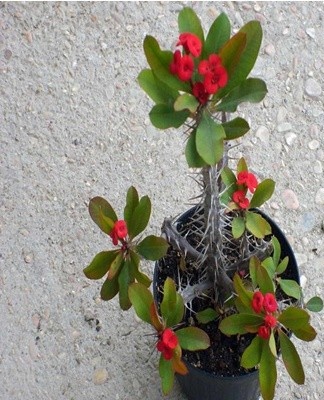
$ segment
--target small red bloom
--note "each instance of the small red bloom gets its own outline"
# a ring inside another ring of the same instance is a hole
[[[204,84],[201,82],[196,82],[193,86],[192,90],[193,94],[201,104],[205,104],[208,101],[209,95],[205,90]]]
[[[119,239],[125,239],[128,233],[128,231],[126,223],[124,220],[120,220],[116,221],[112,230],[110,233],[110,236],[112,240],[114,245],[117,245]]]
[[[272,293],[268,293],[264,295],[264,299],[263,303],[264,309],[265,311],[271,313],[276,311],[278,307],[277,302],[273,294]]]
[[[257,180],[254,174],[247,171],[241,171],[237,176],[237,184],[246,186],[250,191],[253,194],[258,184]]]
[[[191,79],[193,73],[194,67],[194,63],[192,58],[188,55],[184,55],[180,60],[178,65],[178,69],[177,74],[179,79],[183,81],[187,81]]]
[[[255,292],[254,291],[252,302],[252,306],[253,310],[257,313],[259,313],[262,311],[264,298],[263,294],[259,291]]]
[[[202,44],[200,39],[195,35],[191,33],[183,33],[179,35],[179,40],[177,44],[178,45],[182,45],[186,53],[189,54],[189,53],[194,57],[199,57],[201,53],[202,48]]]
[[[265,326],[270,327],[268,328],[273,328],[275,327],[277,323],[277,318],[272,315],[266,315],[264,319]]]
[[[260,326],[258,330],[258,334],[261,338],[265,339],[269,339],[271,333],[271,329],[268,327],[264,325],[263,325],[261,326]]]
[[[170,328],[166,328],[159,336],[160,336],[160,338],[156,346],[157,350],[162,353],[164,359],[169,360],[171,359],[173,355],[173,351],[178,344],[178,339],[176,335]]]
[[[223,66],[219,65],[214,68],[213,72],[207,72],[204,77],[204,81],[205,89],[209,94],[213,94],[217,92],[218,90],[226,85],[228,79],[227,72]]]
[[[239,191],[235,191],[232,196],[232,200],[242,209],[246,209],[248,208],[250,203],[248,198],[246,198],[245,192],[241,190],[237,190]]]
[[[181,59],[181,54],[180,50],[176,50],[173,55],[173,60],[171,64],[170,65],[170,72],[175,75],[178,73],[179,66]]]
[[[198,68],[198,72],[202,75],[206,75],[208,73],[212,73],[212,75],[215,71],[217,66],[221,65],[221,58],[216,54],[211,54],[208,59],[209,60],[202,60],[199,64]]]

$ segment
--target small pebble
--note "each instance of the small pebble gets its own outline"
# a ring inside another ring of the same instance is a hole
[[[100,385],[105,383],[108,379],[108,371],[104,368],[100,368],[95,371],[93,375],[93,383],[96,385]]]
[[[4,52],[4,57],[7,61],[8,60],[12,57],[12,51],[10,49],[6,49]]]
[[[317,98],[321,96],[322,92],[321,86],[314,78],[310,78],[306,80],[305,85],[305,93],[309,96],[313,98]]]
[[[267,143],[269,142],[269,138],[270,134],[268,128],[264,126],[260,126],[257,130],[256,133],[256,137],[263,143]]]
[[[318,140],[312,140],[312,141],[308,143],[308,147],[312,150],[315,150],[319,148],[320,144]]]
[[[265,54],[266,54],[272,57],[274,56],[276,52],[275,48],[273,44],[268,44],[265,48]]]
[[[279,124],[277,127],[278,132],[286,132],[291,130],[292,128],[291,124],[286,122],[282,122],[284,123]]]
[[[313,39],[315,38],[315,29],[313,28],[307,28],[306,31],[307,35]]]
[[[324,205],[324,188],[320,188],[317,192],[315,198],[315,203],[320,205]]]
[[[282,197],[284,204],[285,207],[292,210],[295,210],[299,208],[299,202],[296,194],[290,189],[285,189],[282,195]]]
[[[322,163],[318,160],[316,160],[314,164],[313,169],[316,174],[322,174],[323,172],[323,168]]]
[[[296,260],[298,265],[299,266],[303,265],[307,263],[307,259],[308,260],[306,255],[301,253],[295,253]]]
[[[28,264],[32,263],[33,261],[33,254],[31,253],[27,254],[24,256],[24,261]]]
[[[301,275],[300,278],[300,285],[302,288],[303,289],[306,287],[307,279],[305,275]]]
[[[288,146],[291,146],[297,137],[298,136],[294,133],[292,132],[288,132],[290,133],[285,134],[285,140]]]

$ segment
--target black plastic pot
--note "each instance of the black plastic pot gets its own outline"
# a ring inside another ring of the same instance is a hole
[[[187,367],[190,372],[186,375],[177,375],[177,379],[183,391],[189,400],[257,400],[260,398],[259,380],[259,374],[257,370],[243,375],[239,375],[231,377],[226,377],[218,376],[212,373],[207,372],[186,362]],[[272,232],[277,238],[281,246],[281,254],[282,258],[289,256],[289,263],[284,275],[300,283],[299,271],[294,253],[286,237],[279,227],[270,217],[260,210],[254,210],[261,214],[268,222],[272,228]],[[157,283],[158,279],[159,269],[158,263],[156,263],[153,279],[153,290],[155,301],[158,302],[158,287]],[[178,218],[177,222],[184,222],[192,216],[196,208],[193,207]]]

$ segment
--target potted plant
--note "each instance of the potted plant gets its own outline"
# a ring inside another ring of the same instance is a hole
[[[141,197],[133,186],[127,192],[123,218],[119,218],[110,203],[101,197],[92,198],[89,205],[90,216],[103,232],[109,235],[115,248],[98,253],[83,272],[89,279],[105,279],[101,289],[101,298],[108,301],[118,294],[121,310],[127,310],[132,306],[140,319],[149,324],[155,334],[152,344],[160,355],[158,366],[164,395],[172,389],[175,374],[190,399],[233,399],[256,400],[260,393],[265,400],[273,399],[277,376],[276,361],[281,356],[290,377],[300,385],[305,381],[302,363],[292,340],[292,335],[304,341],[314,340],[316,333],[310,322],[309,311],[320,311],[324,304],[318,296],[306,301],[303,296],[296,261],[290,245],[278,226],[259,209],[274,194],[275,182],[271,179],[260,180],[251,172],[244,157],[234,160],[231,151],[234,144],[249,131],[249,123],[238,114],[240,104],[244,102],[256,103],[261,101],[267,93],[266,83],[249,75],[257,59],[262,39],[262,31],[259,21],[250,21],[233,35],[228,17],[223,13],[217,17],[205,36],[198,17],[191,8],[185,7],[178,15],[179,33],[174,51],[162,50],[157,40],[151,36],[145,36],[144,51],[149,67],[140,72],[138,79],[140,86],[154,102],[150,115],[151,123],[158,129],[184,128],[186,139],[184,152],[189,167],[195,174],[202,191],[196,205],[176,219],[164,219],[161,237],[150,235],[143,237],[143,233],[149,222],[152,205],[148,196]],[[140,262],[142,258],[156,262],[152,291],[150,278],[141,271]]]

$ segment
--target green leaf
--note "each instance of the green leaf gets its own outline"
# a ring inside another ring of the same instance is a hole
[[[257,187],[254,193],[250,203],[250,208],[255,208],[259,207],[265,203],[266,201],[270,199],[274,191],[275,187],[275,182],[271,179],[266,179],[260,183]]]
[[[188,110],[192,113],[194,113],[197,109],[199,105],[199,101],[196,98],[196,97],[188,93],[184,93],[177,98],[174,104],[174,110],[177,111]]]
[[[115,276],[119,276],[118,275],[124,263],[123,254],[120,250],[116,257],[111,264],[108,274],[108,279],[110,280],[114,279]]]
[[[152,293],[143,285],[140,283],[132,283],[129,287],[128,292],[129,298],[133,306],[138,317],[142,320],[150,324],[152,323],[151,320],[150,308],[152,303],[154,302]]]
[[[269,275],[267,271],[261,263],[256,263],[250,264],[250,271],[253,270],[252,274],[253,274],[256,284],[260,289],[262,293],[274,293],[274,285],[273,281]]]
[[[237,173],[245,171],[248,171],[248,167],[246,162],[244,158],[242,157],[241,157],[238,162],[237,167]]]
[[[139,198],[138,193],[135,187],[131,186],[128,190],[127,192],[126,199],[126,205],[124,209],[124,218],[126,222],[127,226],[128,226],[134,211],[137,206],[139,202]]]
[[[294,298],[298,300],[301,298],[301,289],[299,285],[296,281],[286,279],[278,278],[277,280],[279,284],[281,289],[289,296]]]
[[[276,269],[276,273],[279,275],[283,273],[287,268],[289,263],[289,258],[287,255],[279,264]]]
[[[178,128],[185,122],[189,115],[189,111],[187,110],[179,111],[175,111],[173,104],[156,104],[152,109],[149,114],[150,119],[152,123],[156,128],[163,129],[167,129],[173,127]]]
[[[146,227],[149,221],[151,213],[151,202],[148,196],[143,196],[140,200],[138,204],[133,211],[132,216],[129,222],[128,227],[129,238],[131,239],[135,237],[143,231]]]
[[[129,267],[131,274],[137,281],[138,282],[142,284],[146,287],[149,287],[151,283],[151,279],[149,277],[139,270],[139,266],[140,260],[139,256],[134,252],[130,250],[130,257],[131,263],[130,261]]]
[[[275,268],[277,268],[278,265],[280,261],[281,253],[281,246],[279,241],[274,235],[271,240],[271,241],[273,248],[273,252],[272,257]]]
[[[283,311],[278,317],[278,321],[282,324],[288,329],[292,330],[293,332],[296,330],[302,329],[303,327],[307,326],[310,318],[309,314],[305,310],[295,307],[289,307]]]
[[[173,59],[173,53],[170,51],[163,51],[161,50],[157,41],[154,37],[147,35],[144,40],[144,52],[148,62],[153,72],[156,77],[174,90],[178,90],[185,91],[190,93],[191,89],[189,84],[180,80],[175,76],[171,74],[169,69],[171,63]]]
[[[256,256],[252,256],[250,259],[249,264],[249,270],[252,282],[255,287],[257,286],[257,269],[261,267],[261,262]]]
[[[279,330],[280,347],[283,361],[288,372],[292,379],[298,384],[304,384],[305,378],[303,367],[300,358],[294,345],[291,341],[286,335],[286,334]]]
[[[196,144],[196,130],[194,130],[190,135],[187,142],[185,150],[185,154],[188,165],[191,168],[201,168],[207,165],[205,161],[201,158],[197,151]]]
[[[92,261],[89,266],[84,269],[83,271],[87,278],[92,279],[101,279],[108,271],[112,263],[117,256],[118,255],[118,251],[113,250],[115,251],[104,251],[97,254]]]
[[[115,212],[112,207],[108,201],[101,197],[96,197],[91,199],[89,205],[89,213],[92,219],[104,233],[110,234],[111,231],[114,225],[114,222],[118,220]]]
[[[176,331],[176,336],[178,337],[179,343],[182,349],[192,351],[202,350],[207,349],[210,345],[210,341],[209,337],[206,332],[199,328],[195,327],[186,327]]]
[[[259,366],[259,381],[260,385],[261,393],[263,400],[273,400],[275,391],[275,387],[277,379],[276,360],[271,351],[268,344],[267,340],[262,339],[262,351],[261,358]]]
[[[266,259],[262,261],[262,265],[264,268],[268,273],[271,279],[274,279],[276,271],[276,266],[275,268],[274,262],[272,257],[267,257]]]
[[[255,236],[255,237],[260,239],[265,237],[267,235],[271,234],[271,227],[269,223],[259,214],[252,212],[247,211],[249,212],[246,212],[246,226],[247,230]]]
[[[150,235],[143,239],[137,246],[137,250],[139,254],[143,257],[148,260],[154,261],[158,260],[166,255],[169,245],[167,241],[164,238],[155,236],[154,235]]]
[[[162,391],[164,395],[168,395],[172,389],[174,384],[174,372],[173,370],[171,361],[167,360],[165,360],[161,353],[159,364],[159,373],[161,380],[162,387]]]
[[[229,167],[225,166],[222,171],[221,173],[221,177],[226,187],[232,186],[236,184],[236,177],[232,170]]]
[[[225,137],[225,133],[222,125],[216,123],[208,114],[204,113],[201,120],[196,132],[196,144],[197,152],[208,165],[216,165],[218,161],[222,158],[223,154],[224,145],[223,141]]]
[[[222,46],[229,40],[231,31],[231,27],[229,19],[225,13],[221,13],[214,21],[210,28],[208,33],[206,39],[204,47],[204,58],[208,58],[211,53],[217,54]]]
[[[299,329],[295,329],[294,332],[294,334],[298,339],[309,342],[315,339],[317,335],[317,333],[315,330],[311,325],[308,324],[303,327]]]
[[[269,347],[271,351],[271,352],[276,359],[277,357],[277,352],[276,343],[273,331],[272,330],[269,340]]]
[[[232,112],[236,112],[238,105],[244,102],[256,103],[261,101],[265,96],[267,92],[267,88],[265,83],[263,80],[255,78],[249,78],[233,89],[216,107],[217,111]]]
[[[226,140],[231,140],[236,139],[242,136],[249,131],[250,127],[246,120],[243,119],[243,118],[237,117],[236,118],[230,121],[223,123],[222,124],[223,127],[225,132],[226,138]]]
[[[131,303],[128,294],[128,289],[130,284],[134,282],[134,278],[131,275],[129,266],[130,264],[130,260],[124,261],[124,265],[118,277],[119,291],[119,303],[122,310],[127,310],[131,307]]]
[[[161,303],[161,312],[163,319],[165,322],[167,327],[171,327],[181,322],[184,312],[184,304],[181,295],[176,292],[176,287],[174,281],[168,277],[164,283],[163,294],[163,299]]]
[[[216,319],[219,315],[216,310],[211,308],[208,308],[204,310],[196,313],[196,317],[198,322],[202,324],[206,324]]]
[[[192,8],[188,7],[184,7],[180,12],[178,16],[178,24],[180,33],[184,33],[189,32],[194,34],[199,37],[202,43],[203,46],[204,42],[204,35],[200,20]]]
[[[322,311],[323,307],[323,301],[320,297],[316,296],[314,297],[312,297],[306,304],[306,308],[310,311],[314,312],[318,312]]]
[[[233,218],[232,223],[232,234],[235,240],[241,237],[245,231],[245,222],[244,218],[239,216],[240,217],[237,217]]]
[[[110,280],[106,279],[101,289],[100,295],[102,300],[106,301],[110,300],[114,297],[115,297],[119,290],[118,279],[116,276],[114,279]]]
[[[153,101],[157,104],[173,104],[178,95],[178,91],[171,88],[155,76],[152,70],[148,69],[143,69],[138,76],[138,81],[140,86]]]
[[[253,368],[258,365],[261,359],[262,349],[262,344],[263,340],[259,335],[255,336],[250,345],[247,347],[242,355],[241,362],[241,366],[244,368],[249,369]]]
[[[230,316],[229,316],[222,320],[219,326],[219,330],[226,335],[244,334],[251,331],[251,328],[256,328],[263,324],[263,319],[261,315],[247,314],[235,314]]]
[[[242,280],[237,273],[234,276],[233,281],[233,285],[236,293],[241,301],[243,305],[251,309],[251,304],[253,296],[253,293],[247,290],[243,284]]]

